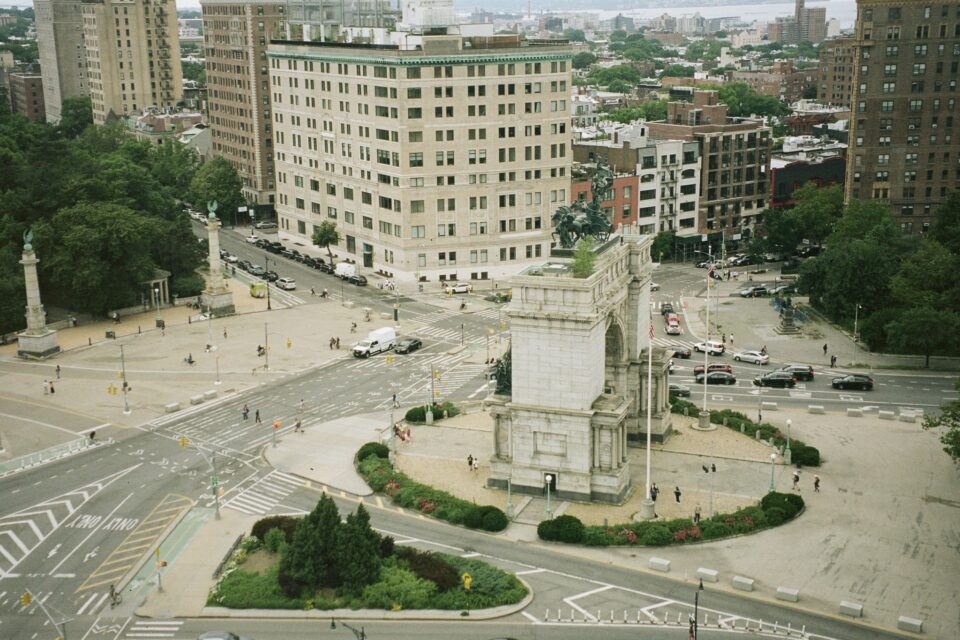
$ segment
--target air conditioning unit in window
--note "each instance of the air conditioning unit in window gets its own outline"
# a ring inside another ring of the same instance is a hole
[[[908,127],[911,131],[912,130],[916,128],[916,125],[912,123],[908,125]]]

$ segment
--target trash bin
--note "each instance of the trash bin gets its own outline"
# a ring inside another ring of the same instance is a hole
[[[116,339],[115,331],[113,330],[106,330],[105,333],[105,337],[108,339]]]

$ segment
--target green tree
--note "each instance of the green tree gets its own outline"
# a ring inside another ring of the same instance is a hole
[[[568,28],[563,33],[564,38],[571,42],[586,42],[586,38],[584,30]]]
[[[695,73],[695,68],[691,66],[687,66],[679,64],[673,64],[666,66],[661,74],[661,77],[694,77]]]
[[[930,357],[934,354],[951,354],[956,351],[958,344],[957,336],[960,329],[960,316],[952,311],[927,307],[914,307],[904,310],[897,319],[887,325],[887,343],[902,352],[925,355],[925,367],[929,368]]]
[[[960,258],[934,239],[922,238],[919,244],[917,250],[904,258],[898,271],[891,281],[891,292],[894,299],[902,306],[917,307],[926,307],[934,309],[960,309],[958,292],[957,275],[960,264]]]
[[[205,85],[205,69],[203,64],[195,62],[182,60],[181,63],[183,79],[187,80],[191,80],[196,82],[201,85]]]
[[[931,230],[932,237],[942,244],[950,251],[956,254],[960,254],[960,190],[954,190],[948,193],[946,200],[935,211],[934,221]]]
[[[719,101],[728,106],[728,114],[732,117],[744,117],[752,115],[784,117],[790,113],[790,108],[775,97],[757,94],[747,83],[734,82],[724,84],[719,87]]]
[[[579,241],[574,251],[572,269],[575,278],[587,278],[593,273],[596,260],[596,255],[594,251],[594,242],[593,238],[588,236]]]
[[[666,100],[654,100],[647,101],[635,107],[622,107],[605,114],[605,118],[618,122],[625,123],[633,122],[637,120],[657,121],[666,119]]]
[[[851,242],[860,239],[870,238],[888,241],[899,235],[889,207],[883,203],[854,200],[844,209],[843,214],[834,225],[833,232],[827,239],[828,244]]]
[[[63,136],[73,139],[78,137],[85,129],[93,124],[93,118],[91,100],[86,96],[67,97],[62,101],[61,116],[58,129]]]
[[[345,592],[356,595],[362,592],[363,588],[377,581],[380,574],[382,560],[380,553],[379,537],[372,529],[369,522],[369,516],[364,506],[360,504],[355,512],[347,516],[346,521],[337,531],[337,568],[341,584]]]
[[[829,236],[843,212],[843,194],[840,186],[820,187],[814,183],[809,182],[793,192],[793,198],[798,202],[787,215],[794,220],[794,227],[813,244],[820,246],[825,239]]]
[[[281,560],[281,573],[291,576],[301,584],[315,590],[321,587],[334,587],[339,583],[338,562],[338,548],[340,531],[343,527],[337,507],[331,497],[324,493],[311,512],[297,524],[291,543],[287,548]]]
[[[623,80],[615,80],[606,87],[607,91],[618,93],[631,93],[636,86]]]
[[[327,249],[331,266],[334,259],[330,245],[338,245],[340,241],[340,235],[333,220],[325,220],[313,230],[312,241],[315,246]]]
[[[245,203],[242,194],[242,183],[233,165],[221,157],[216,157],[206,162],[195,172],[190,189],[192,200],[198,207],[203,207],[209,201],[218,201],[218,210],[220,217],[232,217],[236,222],[237,208]]]
[[[800,243],[802,236],[796,224],[797,220],[795,216],[790,215],[790,210],[771,209],[764,215],[764,238],[768,250],[777,253],[788,253],[794,250]]]
[[[673,255],[676,237],[675,231],[660,231],[654,238],[651,248],[651,257],[655,257],[658,262],[662,262],[663,259],[671,259]]]
[[[939,439],[945,451],[955,463],[960,463],[960,401],[955,400],[941,406],[941,411],[939,415],[926,415],[923,420],[923,429],[943,429]],[[960,379],[954,384],[956,390],[960,391]]]
[[[177,196],[188,193],[193,178],[200,164],[199,157],[194,149],[175,140],[164,140],[161,144],[153,147],[153,155],[152,162],[153,174],[160,183],[169,189],[170,193]]]
[[[642,75],[638,69],[630,65],[618,65],[613,67],[603,68],[597,67],[590,71],[589,78],[596,84],[602,86],[606,86],[617,80],[624,81],[635,85],[643,79]]]
[[[579,52],[572,58],[572,64],[574,69],[586,69],[596,62],[597,58],[593,53],[587,52]]]

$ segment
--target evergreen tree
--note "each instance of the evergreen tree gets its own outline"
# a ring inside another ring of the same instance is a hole
[[[339,512],[332,498],[325,494],[320,499],[312,512],[300,521],[295,529],[292,542],[281,560],[281,573],[292,576],[299,583],[314,589],[326,586],[337,586],[337,545],[339,541],[339,532],[344,526],[341,522]]]
[[[365,586],[372,584],[379,579],[381,564],[379,549],[379,537],[370,527],[368,514],[362,503],[355,513],[347,516],[345,524],[337,530],[337,567],[342,586],[347,593],[359,594]]]

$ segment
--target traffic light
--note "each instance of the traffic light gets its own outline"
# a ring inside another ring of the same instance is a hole
[[[190,444],[190,440],[185,436],[181,436],[178,440],[178,443],[181,448],[185,448]]]
[[[27,591],[20,596],[19,601],[21,605],[26,606],[30,605],[33,599],[32,594]]]

